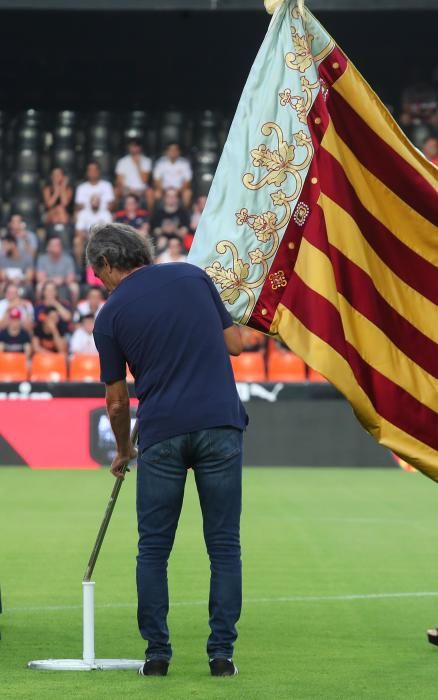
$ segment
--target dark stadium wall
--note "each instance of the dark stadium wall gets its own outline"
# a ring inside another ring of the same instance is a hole
[[[67,12],[18,12],[3,10],[0,14],[0,104],[2,110],[21,109],[31,107],[42,109],[82,109],[107,108],[121,111],[138,107],[155,111],[175,107],[187,110],[211,108],[233,113],[248,72],[268,26],[269,18],[263,11],[205,12]],[[426,71],[428,75],[436,59],[436,13],[432,12],[318,12],[318,16],[384,100],[397,104],[402,87]]]

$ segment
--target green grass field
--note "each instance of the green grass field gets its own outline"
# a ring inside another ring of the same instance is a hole
[[[244,503],[242,525],[245,601],[235,659],[241,672],[237,678],[214,679],[209,676],[204,649],[207,632],[208,563],[203,544],[199,511],[192,473],[188,481],[184,509],[170,566],[171,622],[174,658],[167,678],[139,678],[132,672],[59,673],[26,670],[28,659],[81,657],[81,578],[113,483],[106,472],[37,472],[13,468],[0,470],[0,580],[5,611],[0,617],[0,697],[44,700],[144,698],[156,699],[335,700],[435,700],[438,696],[438,650],[425,643],[424,628],[438,623],[438,567],[437,486],[419,474],[406,474],[398,470],[246,469],[244,475]],[[135,474],[128,475],[95,572],[96,590],[96,652],[99,657],[143,658],[144,645],[136,630],[134,573],[136,542],[134,494]]]

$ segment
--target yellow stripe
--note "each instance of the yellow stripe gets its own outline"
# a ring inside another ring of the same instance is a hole
[[[367,395],[357,383],[351,368],[346,360],[329,345],[306,328],[287,308],[280,304],[277,309],[271,329],[274,334],[278,332],[283,339],[305,362],[328,378],[345,396],[352,405],[359,420],[378,442],[392,450],[412,465],[438,483],[438,452],[423,443],[384,419],[377,413]]]
[[[370,276],[376,289],[395,310],[425,335],[438,343],[438,307],[403,281],[383,262],[364,238],[356,222],[349,213],[325,195],[320,194],[319,202],[323,208],[329,242],[333,245],[366,273]]]
[[[438,247],[437,242],[438,228],[426,220],[393,192],[360,163],[353,153],[337,134],[331,121],[322,141],[322,145],[342,166],[350,183],[364,207],[400,240],[418,254],[433,264],[438,265]]]
[[[349,60],[346,71],[332,86],[349,104],[376,134],[434,187],[437,188],[438,182],[437,169],[426,158],[422,156],[408,139],[384,106],[376,94],[367,83],[363,77]],[[369,104],[369,108],[364,114],[364,109]]]
[[[295,268],[295,272],[309,288],[329,300],[340,313],[346,340],[354,347],[365,362],[433,411],[438,411],[438,381],[408,357],[387,337],[385,333],[354,308],[350,304],[337,290],[331,260],[323,253],[303,238]]]

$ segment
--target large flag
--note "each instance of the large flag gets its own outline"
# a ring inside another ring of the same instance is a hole
[[[217,286],[235,321],[278,336],[308,364],[328,378],[349,400],[360,422],[378,441],[438,482],[438,170],[412,146],[368,84],[311,13],[289,1],[273,0],[278,7],[244,89],[194,242],[189,261],[205,269]]]

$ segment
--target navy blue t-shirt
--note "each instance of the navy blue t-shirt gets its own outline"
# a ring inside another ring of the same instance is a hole
[[[248,422],[247,416],[237,392],[223,331],[233,323],[209,277],[200,269],[187,263],[175,263],[143,267],[124,278],[112,293],[97,317],[94,330],[94,337],[100,357],[102,382],[109,383],[126,378],[126,362],[135,378],[135,388],[139,403],[137,415],[139,422],[139,446],[141,451],[155,443],[180,434],[221,426],[229,426],[243,430]]]

